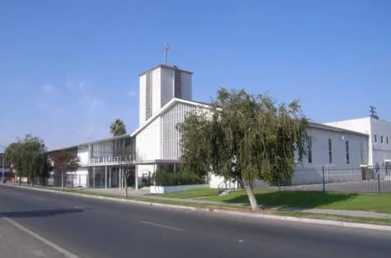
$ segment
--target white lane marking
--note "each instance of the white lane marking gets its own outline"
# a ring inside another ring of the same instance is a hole
[[[9,218],[5,217],[3,217],[3,219],[17,228],[22,231],[30,235],[36,239],[40,241],[50,247],[57,251],[63,255],[68,258],[79,258],[78,256],[68,251],[54,243],[48,240],[34,232],[30,230],[13,220]]]
[[[162,224],[149,221],[145,221],[143,220],[139,222],[141,223],[154,226],[167,229],[175,231],[184,231],[184,229],[172,226]]]

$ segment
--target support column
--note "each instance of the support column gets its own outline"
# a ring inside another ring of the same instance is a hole
[[[116,170],[117,174],[117,178],[118,188],[121,189],[121,182],[120,171],[118,167]]]
[[[139,189],[138,180],[138,169],[136,168],[138,168],[136,164],[135,169],[135,174],[134,172],[135,178],[135,190],[138,190]]]
[[[112,166],[108,167],[108,171],[109,179],[108,177],[109,181],[109,186],[111,189],[112,185],[112,167],[110,167]]]
[[[93,188],[96,188],[95,175],[95,165],[93,168]]]
[[[119,173],[118,171],[119,175],[119,183],[121,190],[123,187],[123,179],[122,170],[120,166],[118,169]]]
[[[108,183],[107,167],[108,166],[105,166],[105,189],[107,189]]]
[[[155,162],[154,166],[154,170],[152,175],[151,176],[155,175],[157,172],[157,165]],[[153,185],[156,186],[156,182],[154,179]]]
[[[87,188],[90,188],[90,181],[89,183],[90,179],[90,169],[88,168],[87,172],[88,170],[87,174],[86,183]]]

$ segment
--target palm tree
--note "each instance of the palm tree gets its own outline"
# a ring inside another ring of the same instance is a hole
[[[111,125],[110,127],[110,131],[113,136],[120,136],[126,134],[126,128],[124,122],[120,119],[115,119]]]

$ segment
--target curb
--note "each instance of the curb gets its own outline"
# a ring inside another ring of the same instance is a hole
[[[160,207],[176,209],[195,211],[199,211],[218,214],[235,216],[239,216],[251,218],[260,218],[265,219],[282,221],[289,222],[298,222],[307,224],[311,224],[335,226],[348,228],[365,229],[381,231],[391,232],[391,226],[361,223],[330,220],[306,218],[301,218],[290,216],[277,215],[253,213],[247,212],[242,212],[222,209],[216,208],[201,208],[189,206],[172,204],[168,204],[136,200],[127,199],[103,196],[78,193],[66,192],[59,190],[46,189],[26,186],[12,185],[6,185],[2,184],[3,186],[26,189],[31,190],[61,194],[66,195],[82,197],[94,199],[136,204],[156,207]]]

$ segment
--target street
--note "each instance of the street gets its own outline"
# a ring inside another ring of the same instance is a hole
[[[384,232],[276,221],[263,219],[253,219],[201,212],[189,211],[108,201],[14,188],[7,186],[0,186],[0,258],[23,257],[21,248],[26,252],[33,252],[27,257],[61,257],[74,255],[78,257],[187,257],[214,257],[263,257],[267,258],[280,257],[302,258],[307,257],[341,257],[346,258],[391,257],[391,233]],[[13,247],[5,245],[7,238],[12,239],[8,244],[17,243]],[[39,236],[34,238],[32,234]],[[26,245],[32,247],[26,249]]]

